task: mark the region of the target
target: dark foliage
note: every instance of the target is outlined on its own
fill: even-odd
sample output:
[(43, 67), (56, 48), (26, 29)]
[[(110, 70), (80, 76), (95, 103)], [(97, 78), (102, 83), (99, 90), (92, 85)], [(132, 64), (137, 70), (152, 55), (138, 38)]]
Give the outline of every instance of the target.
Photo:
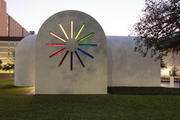
[(167, 68), (167, 66), (163, 59), (161, 57), (160, 62), (160, 67), (163, 68)]
[(173, 66), (170, 72), (170, 76), (174, 76), (173, 77), (177, 76), (177, 72), (180, 70), (175, 66)]
[(10, 63), (6, 64), (5, 64), (2, 69), (2, 70), (6, 71), (15, 69), (14, 68), (14, 64), (8, 64)]
[(0, 71), (3, 67), (2, 66), (2, 60), (0, 60)]
[(146, 0), (145, 3), (145, 9), (143, 9), (143, 15), (140, 19), (139, 22), (134, 25), (133, 32), (137, 37), (134, 38), (136, 46), (135, 47), (135, 51), (139, 53), (144, 57), (148, 54), (149, 52), (151, 57), (155, 57), (156, 60), (161, 58), (166, 55), (169, 51), (178, 53), (180, 49), (180, 0)]

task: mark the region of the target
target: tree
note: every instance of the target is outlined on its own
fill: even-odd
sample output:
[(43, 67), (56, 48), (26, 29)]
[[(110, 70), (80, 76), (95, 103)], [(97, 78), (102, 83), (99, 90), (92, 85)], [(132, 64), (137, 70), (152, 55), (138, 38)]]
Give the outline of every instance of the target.
[(167, 68), (167, 66), (163, 59), (161, 57), (160, 62), (160, 67), (163, 68)]
[(164, 56), (166, 56), (168, 52), (172, 51), (173, 53), (176, 52), (177, 54), (180, 49), (180, 0), (146, 0), (145, 3), (145, 9), (143, 9), (143, 15), (138, 22), (134, 25), (133, 30), (133, 34), (136, 36), (134, 40), (135, 40), (135, 46), (134, 50), (139, 53), (144, 57), (148, 54), (149, 52), (151, 57), (155, 57), (155, 60), (160, 59)]
[(8, 63), (4, 65), (2, 69), (3, 70), (5, 71), (14, 70), (14, 64), (10, 64)]
[(176, 77), (175, 76), (178, 74), (176, 73), (180, 70), (175, 66), (173, 66), (170, 72), (170, 76)]
[(4, 66), (3, 64), (2, 70), (7, 71), (15, 70), (14, 69), (14, 64), (15, 56), (15, 52), (12, 52), (12, 54), (11, 59), (8, 59), (12, 62), (10, 63), (6, 63)]
[(3, 67), (2, 64), (2, 60), (0, 60), (0, 71)]
[(12, 58), (8, 60), (12, 61), (10, 62), (12, 63), (5, 63), (4, 66), (2, 60), (0, 60), (0, 70), (7, 71), (15, 70), (14, 69), (14, 62), (15, 56), (15, 52), (12, 52)]

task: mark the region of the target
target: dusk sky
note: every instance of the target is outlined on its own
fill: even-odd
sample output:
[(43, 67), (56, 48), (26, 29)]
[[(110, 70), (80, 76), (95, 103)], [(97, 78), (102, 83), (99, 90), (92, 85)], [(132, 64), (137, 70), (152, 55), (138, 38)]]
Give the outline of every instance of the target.
[(52, 15), (58, 12), (65, 10), (78, 10), (87, 13), (93, 17), (100, 23), (104, 30), (106, 34), (107, 35), (111, 35), (126, 36), (130, 34), (130, 30), (132, 27), (134, 23), (136, 23), (142, 14), (142, 10), (144, 7), (144, 0), (91, 0), (87, 1), (83, 0), (6, 0), (7, 4), (7, 12), (26, 29), (29, 31), (32, 30), (36, 32), (37, 33), (40, 27), (45, 20)]

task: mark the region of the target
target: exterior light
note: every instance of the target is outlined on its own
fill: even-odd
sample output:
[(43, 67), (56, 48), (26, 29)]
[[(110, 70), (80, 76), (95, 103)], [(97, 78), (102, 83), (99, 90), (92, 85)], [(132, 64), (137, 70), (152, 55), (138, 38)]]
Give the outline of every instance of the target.
[(71, 19), (71, 39), (73, 39), (73, 21)]
[(83, 62), (77, 52), (76, 50), (75, 53), (82, 66), (82, 67), (86, 67), (85, 66)]
[(83, 24), (80, 29), (78, 33), (75, 38), (76, 41), (78, 37), (85, 25), (86, 24)]
[(54, 43), (56, 44), (46, 44), (46, 46), (65, 46), (65, 44), (58, 44)]
[(67, 51), (62, 59), (59, 64), (59, 66), (61, 66), (63, 62), (67, 55), (68, 55), (69, 51)]
[(95, 57), (93, 56), (79, 48), (77, 48), (77, 49), (86, 55), (93, 59)]
[(80, 42), (84, 40), (93, 35), (95, 34), (93, 33), (91, 33), (82, 38), (77, 41)]
[(51, 35), (64, 42), (66, 42), (66, 40), (65, 40), (54, 33), (52, 32), (50, 32)]
[(67, 49), (65, 48), (61, 49), (60, 51), (56, 52), (50, 56), (48, 57), (51, 58), (57, 55)]
[(94, 44), (78, 44), (78, 46), (83, 47), (94, 47), (98, 45)]
[[(82, 66), (82, 67), (86, 67), (85, 66), (77, 51), (76, 50), (74, 51), (70, 51), (68, 50), (67, 49), (67, 48), (68, 47), (64, 48), (56, 52), (49, 56), (49, 58), (51, 58), (57, 55), (66, 50), (66, 52), (60, 62), (58, 66), (61, 66), (63, 62), (69, 53), (70, 52), (70, 69), (72, 72), (73, 68), (73, 52), (75, 53), (78, 59)], [(85, 25), (85, 24), (82, 25), (77, 34), (74, 39), (74, 21), (72, 19), (70, 22), (70, 32), (69, 30), (71, 40), (73, 39), (77, 40), (78, 42), (81, 42), (86, 39), (90, 37), (96, 33), (92, 32), (78, 40), (76, 39), (78, 39), (79, 36)], [(70, 39), (69, 38), (67, 34), (62, 25), (63, 24), (59, 24), (60, 27), (66, 38), (66, 39), (61, 38), (61, 37), (56, 34), (52, 32), (50, 32), (51, 35), (60, 40), (64, 42), (68, 42), (66, 41)], [(54, 43), (47, 43), (46, 46), (65, 46), (68, 44)], [(96, 44), (78, 44), (79, 47), (95, 47), (98, 45)], [(79, 48), (75, 48), (79, 51), (93, 59), (95, 57), (91, 55), (87, 52)]]
[(62, 25), (60, 23), (59, 25), (60, 27), (67, 39), (68, 41), (69, 39), (69, 38)]

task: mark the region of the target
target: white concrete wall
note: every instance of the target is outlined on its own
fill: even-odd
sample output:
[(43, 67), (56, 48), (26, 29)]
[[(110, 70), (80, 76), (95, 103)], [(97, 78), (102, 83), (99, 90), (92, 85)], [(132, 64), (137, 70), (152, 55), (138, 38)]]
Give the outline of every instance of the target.
[(14, 85), (17, 86), (23, 86), (21, 87), (30, 86), (34, 86), (35, 78), (35, 47), (36, 35), (30, 35), (22, 39), (18, 45), (15, 50), (15, 76)]
[[(132, 37), (112, 36), (107, 36), (108, 48), (107, 47), (108, 55), (108, 86), (139, 86), (137, 87), (146, 86), (160, 86), (160, 67), (159, 62), (154, 62), (154, 60), (148, 57), (144, 58), (143, 58), (138, 54), (133, 51), (134, 46), (134, 42)], [(29, 36), (22, 40), (21, 43), (17, 46), (16, 50), (15, 71), (15, 86), (33, 86), (34, 84), (34, 71), (35, 71), (33, 66), (35, 61), (34, 62), (35, 48), (35, 37), (37, 36)], [(85, 74), (79, 63), (80, 62), (76, 59), (73, 64), (78, 64), (78, 66), (74, 67), (81, 70), (80, 73)], [(86, 75), (81, 79), (84, 79), (80, 82), (85, 82), (90, 81), (92, 77), (90, 75), (89, 79)], [(72, 87), (72, 86), (77, 85), (78, 85), (77, 80), (70, 83), (70, 80), (67, 84)], [(171, 57), (167, 57), (164, 61), (172, 61)], [(87, 66), (89, 62), (94, 64), (94, 62), (90, 60), (84, 64)], [(63, 61), (67, 64), (68, 67), (69, 65), (69, 57), (68, 60)], [(179, 65), (176, 59), (175, 64)], [(65, 86), (63, 86), (67, 89), (69, 87)], [(51, 74), (51, 72), (50, 71), (47, 75)], [(177, 59), (178, 55), (174, 57)], [(88, 59), (85, 57), (81, 59)], [(63, 69), (65, 68), (60, 68), (57, 70)], [(67, 76), (66, 76), (65, 78), (71, 78)], [(73, 75), (74, 72), (69, 75)], [(43, 73), (44, 75), (43, 71), (42, 69), (42, 75)], [(75, 77), (78, 74), (76, 73)], [(101, 79), (101, 76), (100, 78), (97, 79)], [(67, 71), (62, 71), (65, 72)], [(43, 82), (42, 85), (44, 84)]]
[[(81, 12), (75, 11), (77, 12), (71, 11), (64, 11), (66, 12), (61, 12), (54, 15), (49, 18), (41, 27), (37, 37), (36, 46), (36, 64), (35, 71), (36, 69), (35, 86), (35, 94), (107, 94), (107, 66), (106, 37), (100, 25), (93, 18), (88, 15)], [(67, 47), (70, 52), (73, 51), (73, 71), (70, 70), (70, 53), (68, 54), (63, 63), (60, 67), (58, 65), (65, 54), (67, 52), (65, 51), (57, 55), (50, 59), (49, 56), (56, 52), (60, 50), (65, 47), (58, 47), (46, 46), (47, 43), (59, 43), (63, 44), (64, 42), (56, 38), (49, 34), (49, 32), (53, 32), (57, 34), (61, 37), (65, 39), (66, 38), (59, 26), (59, 23), (61, 23), (66, 31), (69, 38), (71, 34), (70, 29), (70, 22), (72, 19), (74, 22), (74, 37), (78, 32), (82, 25), (85, 24), (85, 26), (82, 31), (78, 38), (81, 38), (92, 32), (96, 33), (93, 36), (79, 43), (88, 44), (97, 44), (97, 47), (80, 47), (85, 51), (94, 56), (94, 59), (91, 58), (75, 49), (77, 43), (70, 44), (67, 42), (66, 43), (70, 45)], [(77, 57), (72, 49), (76, 50), (84, 63), (85, 67), (83, 68), (80, 63)], [(68, 41), (72, 42), (77, 40), (71, 39), (66, 41)]]
[(134, 52), (134, 44), (133, 37), (113, 36), (107, 36), (108, 54), (108, 86), (138, 86), (136, 87), (160, 86), (160, 63), (155, 61), (149, 57), (144, 57), (146, 58), (141, 57), (139, 54)]

